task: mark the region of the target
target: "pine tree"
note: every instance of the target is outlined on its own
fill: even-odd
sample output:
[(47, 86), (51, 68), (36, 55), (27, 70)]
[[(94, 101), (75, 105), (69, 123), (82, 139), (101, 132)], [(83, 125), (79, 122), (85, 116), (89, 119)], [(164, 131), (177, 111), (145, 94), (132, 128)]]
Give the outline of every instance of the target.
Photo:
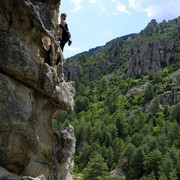
[(150, 105), (149, 110), (150, 116), (152, 117), (153, 116), (159, 111), (160, 107), (159, 102), (159, 100), (156, 96), (155, 100), (154, 98)]
[(152, 171), (156, 179), (158, 178), (159, 174), (159, 170), (162, 160), (162, 154), (159, 150), (155, 149), (155, 150), (151, 152), (146, 156), (145, 157), (144, 163), (144, 167), (146, 174), (150, 174)]
[(150, 83), (146, 86), (145, 90), (144, 99), (145, 104), (146, 103), (153, 99), (154, 95), (152, 87), (152, 84)]
[(176, 120), (178, 123), (179, 125), (180, 123), (180, 102), (178, 103), (172, 107), (172, 109), (170, 113), (170, 117), (172, 120)]
[(136, 179), (140, 179), (143, 175), (144, 171), (144, 167), (143, 163), (144, 159), (144, 152), (142, 147), (138, 147), (140, 148), (136, 149), (130, 160), (129, 167), (128, 175), (129, 179), (133, 180)]
[(84, 171), (84, 179), (89, 180), (97, 180), (103, 177), (105, 177), (109, 175), (108, 170), (107, 164), (105, 162), (103, 158), (100, 153), (97, 153), (97, 152), (91, 155), (90, 160), (87, 165)]
[(175, 152), (173, 153), (174, 150), (169, 150), (172, 152), (167, 152), (163, 159), (163, 160), (160, 166), (160, 176), (164, 176), (169, 180), (169, 179), (172, 180), (170, 179), (176, 180), (176, 179), (178, 180), (179, 172), (178, 173), (179, 169), (179, 155), (177, 151), (177, 153)]

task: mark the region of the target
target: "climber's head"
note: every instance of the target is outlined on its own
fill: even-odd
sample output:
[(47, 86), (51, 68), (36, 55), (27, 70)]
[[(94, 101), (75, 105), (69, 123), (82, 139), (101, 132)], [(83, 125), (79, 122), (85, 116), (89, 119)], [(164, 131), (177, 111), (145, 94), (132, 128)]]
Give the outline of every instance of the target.
[(61, 19), (62, 17), (64, 21), (65, 20), (67, 16), (66, 13), (61, 13)]

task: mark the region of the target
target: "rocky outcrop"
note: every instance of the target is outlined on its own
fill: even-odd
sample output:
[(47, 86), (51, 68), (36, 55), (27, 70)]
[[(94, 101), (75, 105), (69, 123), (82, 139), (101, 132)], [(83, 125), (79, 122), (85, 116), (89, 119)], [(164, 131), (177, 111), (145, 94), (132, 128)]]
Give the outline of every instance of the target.
[(164, 93), (160, 95), (159, 94), (159, 99), (161, 104), (167, 104), (171, 105), (175, 103), (180, 102), (180, 91), (176, 92), (177, 91), (168, 91)]
[(174, 82), (175, 81), (180, 80), (180, 69), (176, 71), (171, 75), (170, 79), (171, 78), (172, 78)]
[(65, 64), (64, 69), (65, 76), (67, 81), (71, 81), (74, 80), (79, 77), (86, 74), (85, 73), (86, 70), (89, 72), (85, 75), (88, 76), (87, 78), (93, 79), (97, 79), (99, 74), (99, 71), (105, 71), (105, 73), (107, 69), (110, 64), (111, 63), (106, 60), (106, 59), (102, 57), (97, 57), (99, 58), (96, 58), (95, 62), (94, 62), (90, 64), (86, 66), (88, 67), (85, 68), (80, 65), (76, 64)]
[(146, 34), (151, 35), (152, 34), (155, 29), (156, 31), (156, 29), (158, 25), (158, 24), (156, 20), (157, 19), (152, 19), (145, 28), (145, 29), (140, 32), (140, 34)]
[[(147, 26), (144, 30), (141, 31), (139, 35), (139, 40), (137, 37), (137, 40), (133, 43), (131, 51), (132, 51), (128, 69), (126, 74), (129, 76), (134, 76), (146, 75), (150, 72), (154, 72), (171, 64), (180, 56), (180, 47), (178, 43), (177, 43), (179, 39), (179, 26), (177, 26), (169, 32), (167, 29), (168, 26), (165, 20), (163, 22), (159, 24), (153, 19)], [(166, 31), (170, 33), (166, 36), (169, 38), (164, 38), (161, 34), (165, 34)], [(149, 41), (148, 43), (144, 43), (143, 37), (145, 36)], [(159, 35), (156, 35), (158, 38), (155, 39), (153, 34), (156, 34), (159, 33)], [(175, 23), (175, 20), (171, 22), (171, 23)]]
[[(73, 158), (75, 147), (74, 129), (70, 126), (65, 130), (61, 132), (55, 132), (52, 128), (51, 121), (59, 111), (64, 110), (72, 113), (74, 106), (74, 86), (72, 82), (67, 83), (64, 79), (64, 75), (62, 69), (64, 58), (57, 43), (56, 38), (58, 10), (60, 4), (60, 0), (0, 0), (0, 125), (0, 166), (6, 170), (8, 176), (12, 175), (20, 177), (26, 176), (37, 177), (42, 173), (46, 179), (69, 179), (73, 179), (72, 173), (73, 165)], [(3, 173), (0, 172), (0, 178), (5, 178)]]
[(162, 67), (169, 65), (174, 58), (179, 56), (178, 52), (174, 52), (175, 50), (173, 51), (174, 44), (173, 40), (157, 40), (151, 43), (139, 46), (139, 50), (135, 53), (133, 55), (131, 60), (130, 61), (127, 73), (128, 76), (134, 75), (136, 76), (145, 75), (152, 71), (153, 72), (158, 70)]
[(71, 65), (67, 66), (68, 65), (64, 66), (64, 70), (65, 76), (67, 81), (72, 81), (76, 79), (74, 78), (78, 78), (81, 74), (82, 76), (82, 67), (79, 65)]
[(140, 85), (141, 86), (131, 88), (126, 94), (126, 96), (130, 96), (132, 94), (137, 95), (141, 93), (145, 92), (146, 86), (147, 88), (148, 83), (144, 83), (146, 84)]
[(119, 169), (115, 169), (110, 172), (110, 175), (116, 179), (121, 180), (125, 180), (126, 178), (126, 177), (122, 169), (118, 168)]

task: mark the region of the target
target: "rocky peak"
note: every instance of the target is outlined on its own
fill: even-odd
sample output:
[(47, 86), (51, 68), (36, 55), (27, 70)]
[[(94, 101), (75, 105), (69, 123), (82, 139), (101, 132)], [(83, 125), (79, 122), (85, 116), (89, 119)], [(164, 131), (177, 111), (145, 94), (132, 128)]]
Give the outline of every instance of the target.
[(157, 28), (158, 24), (156, 20), (157, 19), (152, 19), (145, 28), (145, 29), (141, 31), (141, 34), (152, 34), (153, 30), (155, 30)]
[(147, 27), (152, 27), (154, 30), (156, 28), (158, 24), (156, 20), (157, 19), (153, 19), (148, 23)]
[[(2, 167), (0, 170), (0, 178), (4, 178), (4, 172), (7, 171), (7, 177), (14, 176), (18, 178), (25, 176), (37, 177), (42, 173), (46, 179), (72, 179), (73, 160), (75, 139), (71, 125), (65, 132), (71, 134), (72, 140), (66, 142), (66, 151), (64, 151), (63, 138), (60, 132), (54, 132), (51, 122), (58, 112), (62, 110), (72, 112), (74, 107), (74, 86), (72, 82), (67, 83), (64, 79), (64, 75), (62, 69), (64, 58), (56, 39), (57, 28), (60, 0), (1, 0), (0, 3), (0, 125), (0, 164)], [(63, 157), (65, 153), (67, 157), (62, 160), (58, 157)], [(55, 145), (56, 150), (52, 150)]]

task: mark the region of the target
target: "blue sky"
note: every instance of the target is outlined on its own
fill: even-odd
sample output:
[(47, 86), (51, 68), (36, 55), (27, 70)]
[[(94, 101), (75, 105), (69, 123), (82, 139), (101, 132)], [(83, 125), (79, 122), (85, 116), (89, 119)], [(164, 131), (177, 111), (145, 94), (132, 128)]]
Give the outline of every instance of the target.
[(60, 13), (65, 12), (67, 15), (67, 21), (70, 31), (72, 35), (72, 42), (73, 42), (71, 46), (66, 45), (64, 49), (64, 54), (65, 58), (67, 58), (84, 51), (88, 51), (89, 49), (104, 45), (107, 42), (115, 38), (132, 33), (137, 33), (144, 29), (151, 20), (152, 19), (156, 19), (158, 23), (164, 20), (170, 20), (180, 16), (180, 0), (61, 0)]

